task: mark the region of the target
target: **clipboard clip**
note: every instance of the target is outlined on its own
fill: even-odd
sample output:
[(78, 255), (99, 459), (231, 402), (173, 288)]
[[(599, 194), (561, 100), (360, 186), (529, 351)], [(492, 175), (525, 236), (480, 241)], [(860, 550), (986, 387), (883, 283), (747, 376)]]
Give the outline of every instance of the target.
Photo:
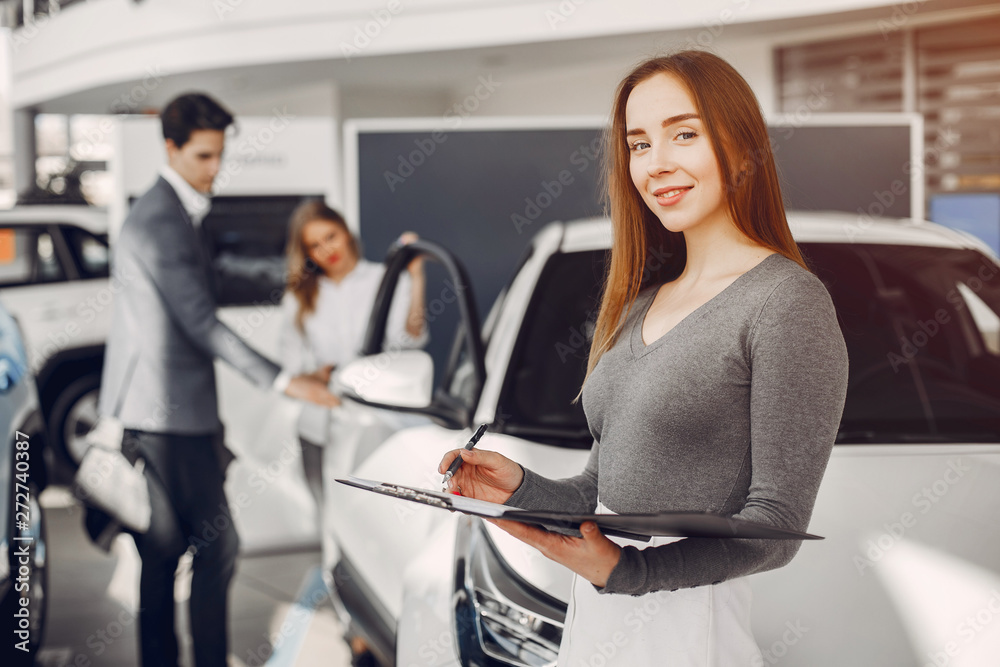
[(443, 499), (408, 488), (394, 485), (382, 482), (379, 486), (372, 487), (373, 491), (394, 497), (412, 500), (453, 511), (451, 503)]

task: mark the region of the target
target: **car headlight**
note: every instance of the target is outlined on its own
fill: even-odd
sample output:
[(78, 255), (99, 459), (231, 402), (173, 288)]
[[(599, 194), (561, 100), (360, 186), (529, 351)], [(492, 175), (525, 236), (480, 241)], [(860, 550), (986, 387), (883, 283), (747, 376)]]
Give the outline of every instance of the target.
[(555, 665), (565, 621), (566, 605), (528, 583), (515, 573), (503, 559), (489, 537), (481, 520), (464, 516), (459, 522), (456, 553), (455, 608), (456, 636), (462, 664), (470, 667), (477, 666), (515, 665), (529, 667)]

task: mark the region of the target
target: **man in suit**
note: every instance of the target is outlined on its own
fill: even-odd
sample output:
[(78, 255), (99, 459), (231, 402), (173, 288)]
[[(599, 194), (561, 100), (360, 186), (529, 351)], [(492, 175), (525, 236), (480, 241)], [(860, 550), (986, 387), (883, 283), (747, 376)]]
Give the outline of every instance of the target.
[(222, 441), (223, 428), (218, 415), (214, 358), (221, 358), (258, 386), (331, 408), (339, 403), (326, 387), (329, 371), (290, 379), (217, 319), (211, 266), (199, 228), (210, 207), (209, 193), (220, 166), (226, 130), (234, 118), (214, 100), (203, 94), (185, 94), (171, 101), (160, 113), (168, 160), (155, 184), (132, 206), (115, 246), (113, 263), (124, 284), (115, 300), (111, 335), (108, 339), (99, 407), (101, 414), (119, 417), (126, 429), (122, 447), (126, 455), (143, 457), (149, 482), (152, 517), (148, 533), (134, 536), (142, 561), (140, 589), (140, 629), (142, 666), (178, 665), (178, 647), (174, 629), (174, 575), (179, 557), (194, 545), (193, 575), (189, 605), (196, 667), (221, 667), (227, 664), (227, 596), (239, 543), (223, 488), (226, 464), (231, 456)]

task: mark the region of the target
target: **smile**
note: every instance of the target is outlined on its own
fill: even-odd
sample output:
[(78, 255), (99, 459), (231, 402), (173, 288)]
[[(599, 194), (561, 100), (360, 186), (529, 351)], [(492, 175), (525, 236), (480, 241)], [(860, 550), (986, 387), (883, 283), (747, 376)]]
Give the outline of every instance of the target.
[(680, 201), (685, 193), (689, 190), (693, 188), (693, 186), (672, 187), (668, 186), (657, 190), (653, 192), (654, 196), (661, 205), (673, 205)]

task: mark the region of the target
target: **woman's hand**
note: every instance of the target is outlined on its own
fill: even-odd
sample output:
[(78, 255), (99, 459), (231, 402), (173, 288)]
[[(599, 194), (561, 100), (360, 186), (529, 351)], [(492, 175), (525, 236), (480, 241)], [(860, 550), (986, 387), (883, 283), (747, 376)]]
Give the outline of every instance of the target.
[(594, 522), (587, 521), (581, 525), (582, 538), (571, 537), (548, 531), (516, 521), (497, 519), (486, 519), (511, 535), (537, 549), (546, 557), (561, 564), (598, 587), (604, 587), (611, 573), (619, 562), (621, 551), (620, 547), (603, 535)]
[(311, 373), (305, 375), (322, 383), (328, 386), (332, 372), (335, 368), (335, 365), (328, 365), (321, 367)]
[[(424, 259), (422, 255), (412, 260), (408, 265), (407, 269), (413, 279), (422, 279), (424, 275), (423, 269), (424, 267)], [(419, 240), (419, 236), (413, 232), (405, 232), (399, 237), (398, 242), (402, 245), (406, 245)]]
[(517, 463), (494, 451), (457, 449), (446, 452), (439, 465), (438, 470), (443, 476), (457, 456), (462, 456), (463, 464), (449, 481), (448, 486), (449, 491), (459, 491), (461, 495), (501, 504), (507, 501), (523, 480), (523, 470)]
[[(515, 521), (486, 519), (517, 538), (538, 549), (545, 556), (567, 567), (595, 585), (603, 587), (620, 557), (620, 548), (600, 533), (594, 522), (586, 522), (581, 527), (582, 538), (568, 537)], [(457, 449), (446, 452), (439, 465), (438, 472), (443, 475), (457, 456), (462, 456), (463, 464), (448, 483), (449, 491), (460, 491), (461, 495), (501, 504), (506, 502), (523, 481), (523, 470), (517, 463), (496, 452), (477, 449), (469, 450)]]
[(338, 407), (341, 403), (340, 399), (329, 391), (325, 382), (321, 382), (310, 374), (304, 374), (292, 377), (284, 393), (289, 397), (309, 402), (323, 407), (330, 408)]

